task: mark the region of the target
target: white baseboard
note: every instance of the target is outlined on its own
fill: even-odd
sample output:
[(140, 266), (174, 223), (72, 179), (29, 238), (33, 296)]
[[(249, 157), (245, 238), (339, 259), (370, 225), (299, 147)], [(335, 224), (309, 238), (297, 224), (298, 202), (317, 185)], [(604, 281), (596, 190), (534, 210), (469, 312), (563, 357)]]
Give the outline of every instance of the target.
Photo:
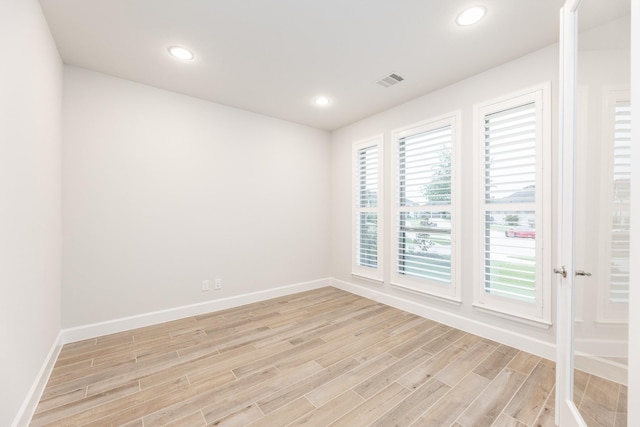
[[(438, 322), (518, 349), (547, 359), (555, 361), (556, 357), (556, 345), (552, 342), (547, 342), (514, 332), (508, 329), (480, 322), (461, 315), (425, 305), (372, 288), (332, 278), (331, 284), (336, 288), (418, 315)], [(601, 358), (576, 355), (576, 368), (597, 376), (623, 384), (627, 384), (627, 370), (625, 366)]]
[(596, 354), (601, 357), (612, 358), (627, 358), (628, 354), (628, 341), (623, 339), (591, 338), (588, 339), (584, 338), (575, 338), (575, 350), (584, 354)]
[(41, 368), (38, 373), (13, 422), (10, 427), (27, 427), (30, 423), (52, 371), (59, 354), (62, 347), (62, 332), (59, 332)]
[(291, 294), (315, 289), (331, 285), (331, 279), (326, 278), (260, 291), (184, 306), (117, 319), (62, 330), (62, 343), (64, 344), (138, 328), (175, 320), (191, 316), (199, 315), (262, 301)]
[(576, 353), (574, 357), (575, 363), (575, 368), (583, 371), (624, 385), (628, 385), (628, 366), (608, 359), (580, 353)]
[(438, 322), (515, 348), (555, 361), (555, 344), (537, 339), (499, 327), (481, 322), (464, 316), (441, 309), (427, 306), (411, 300), (363, 286), (339, 280), (333, 279), (331, 284), (335, 287), (391, 306)]

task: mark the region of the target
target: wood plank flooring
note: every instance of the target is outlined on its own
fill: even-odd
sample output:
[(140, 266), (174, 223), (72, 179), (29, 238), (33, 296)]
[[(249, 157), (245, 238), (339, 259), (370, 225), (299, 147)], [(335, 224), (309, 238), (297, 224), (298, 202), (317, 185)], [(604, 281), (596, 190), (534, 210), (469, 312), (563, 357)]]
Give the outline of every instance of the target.
[[(553, 426), (555, 366), (550, 361), (333, 288), (324, 288), (249, 305), (65, 345), (61, 352), (30, 426), (137, 426), (380, 426)], [(580, 374), (576, 401), (594, 426), (623, 426), (626, 419), (626, 388), (586, 374)]]

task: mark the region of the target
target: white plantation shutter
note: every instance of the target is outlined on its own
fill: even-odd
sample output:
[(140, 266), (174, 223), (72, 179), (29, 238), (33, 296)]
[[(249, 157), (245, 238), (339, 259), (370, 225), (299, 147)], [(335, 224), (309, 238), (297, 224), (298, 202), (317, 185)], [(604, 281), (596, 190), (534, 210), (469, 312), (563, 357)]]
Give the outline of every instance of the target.
[[(522, 227), (522, 232), (509, 237), (506, 232), (495, 231), (495, 228), (519, 228), (519, 222), (523, 216), (529, 218), (535, 217), (535, 211), (519, 211), (518, 215), (510, 211), (492, 211), (485, 213), (485, 246), (483, 254), (484, 258), (484, 292), (509, 298), (531, 302), (535, 302), (536, 296), (535, 258), (536, 252), (535, 247), (535, 230), (528, 226)], [(495, 218), (499, 218), (497, 226), (495, 226)], [(531, 241), (523, 242), (523, 238)], [(513, 217), (515, 221), (508, 220)], [(520, 237), (532, 235), (533, 237)]]
[(382, 199), (381, 194), (382, 162), (382, 153), (381, 138), (375, 138), (354, 145), (354, 207), (353, 274), (375, 279), (381, 279), (380, 257), (381, 249), (381, 215)]
[(485, 203), (512, 203), (535, 202), (536, 142), (536, 113), (535, 102), (495, 113), (485, 116), (485, 151), (484, 158), (485, 180)]
[[(400, 139), (398, 143), (399, 151), (399, 193), (400, 197), (398, 203), (401, 206), (449, 204), (451, 197), (451, 142), (452, 134), (451, 125)], [(431, 185), (436, 188), (432, 195), (425, 195), (425, 188)]]
[[(534, 102), (492, 113), (484, 116), (484, 197), (485, 211), (484, 232), (485, 236), (484, 259), (485, 272), (484, 277), (484, 291), (496, 295), (533, 302), (535, 298), (535, 195), (536, 173), (536, 107)], [(513, 209), (513, 204), (519, 207)]]
[(392, 280), (395, 285), (409, 288), (413, 290), (450, 298), (457, 298), (457, 289), (454, 278), (454, 247), (452, 237), (455, 233), (456, 213), (453, 208), (454, 188), (455, 116), (446, 119), (396, 132), (394, 136), (395, 146), (394, 172), (395, 178), (395, 192), (393, 212), (396, 223), (394, 239), (394, 252)]
[(611, 303), (628, 303), (629, 287), (630, 212), (629, 208), (630, 196), (631, 150), (631, 116), (630, 103), (626, 101), (616, 102), (615, 113), (613, 154), (612, 205), (610, 269), (610, 291), (609, 298)]
[(358, 150), (357, 154), (358, 168), (357, 176), (358, 184), (358, 207), (362, 209), (358, 217), (357, 261), (358, 265), (374, 268), (377, 268), (378, 262), (377, 249), (377, 212), (373, 209), (377, 208), (378, 172), (378, 146), (373, 146)]

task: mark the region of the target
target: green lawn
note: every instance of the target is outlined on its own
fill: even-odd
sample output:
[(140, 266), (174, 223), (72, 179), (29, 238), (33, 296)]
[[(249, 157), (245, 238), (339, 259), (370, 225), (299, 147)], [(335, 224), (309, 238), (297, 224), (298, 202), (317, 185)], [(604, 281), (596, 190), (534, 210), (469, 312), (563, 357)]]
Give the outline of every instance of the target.
[(488, 292), (494, 291), (498, 294), (506, 292), (510, 294), (515, 294), (526, 300), (530, 300), (535, 298), (535, 265), (525, 265), (518, 263), (512, 263), (505, 261), (495, 261), (490, 261), (489, 278), (491, 282), (486, 284)]
[(451, 279), (451, 260), (421, 255), (416, 255), (406, 254), (404, 257), (403, 262), (399, 267), (399, 273), (416, 277), (425, 278), (444, 283), (449, 283)]
[(451, 245), (451, 241), (450, 237), (449, 239), (441, 237), (435, 236), (432, 234), (429, 235), (429, 240), (430, 240), (438, 244), (450, 246)]

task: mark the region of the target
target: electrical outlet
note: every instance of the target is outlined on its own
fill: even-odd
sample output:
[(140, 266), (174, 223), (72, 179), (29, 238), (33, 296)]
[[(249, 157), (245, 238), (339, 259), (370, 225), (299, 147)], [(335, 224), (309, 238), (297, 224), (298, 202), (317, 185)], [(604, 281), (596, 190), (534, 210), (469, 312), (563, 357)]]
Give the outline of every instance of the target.
[(210, 281), (208, 280), (203, 280), (201, 286), (201, 291), (204, 292), (209, 291), (210, 289)]
[(222, 286), (222, 279), (218, 278), (219, 279), (215, 279), (214, 285), (214, 289), (217, 290), (221, 290)]

